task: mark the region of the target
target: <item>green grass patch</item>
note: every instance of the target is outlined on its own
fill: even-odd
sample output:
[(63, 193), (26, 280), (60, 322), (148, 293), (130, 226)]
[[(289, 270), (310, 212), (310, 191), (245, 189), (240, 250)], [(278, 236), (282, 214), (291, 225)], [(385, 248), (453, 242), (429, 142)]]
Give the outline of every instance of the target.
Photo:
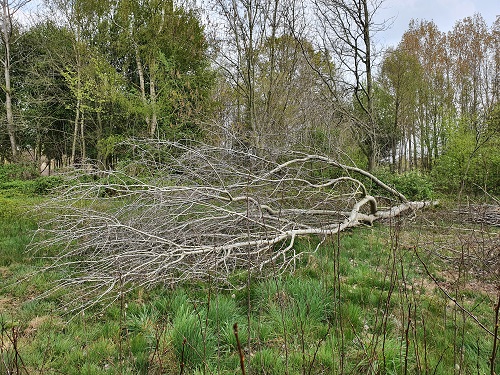
[[(29, 210), (46, 198), (29, 195), (7, 196), (0, 194), (0, 355), (0, 373), (15, 373), (17, 366), (24, 366), (29, 374), (180, 374), (240, 374), (238, 346), (233, 330), (234, 323), (238, 323), (240, 344), (244, 354), (247, 374), (399, 374), (408, 373), (451, 374), (461, 369), (462, 373), (490, 373), (492, 337), (442, 293), (426, 273), (416, 254), (423, 260), (440, 285), (445, 288), (486, 327), (493, 329), (493, 297), (487, 290), (477, 290), (482, 281), (465, 272), (456, 289), (457, 265), (429, 250), (450, 247), (450, 255), (456, 250), (446, 227), (435, 227), (428, 234), (413, 226), (391, 228), (381, 225), (353, 230), (326, 240), (317, 252), (307, 254), (297, 261), (295, 271), (279, 275), (267, 269), (263, 275), (251, 274), (249, 287), (238, 290), (217, 290), (213, 284), (201, 282), (179, 285), (175, 289), (143, 288), (124, 295), (108, 306), (96, 305), (83, 312), (70, 312), (67, 303), (78, 293), (77, 289), (63, 288), (45, 297), (39, 297), (52, 287), (61, 275), (55, 272), (37, 273), (24, 280), (45, 263), (25, 250), (37, 225)], [(308, 251), (316, 247), (316, 238), (298, 240), (297, 251)], [(240, 285), (248, 280), (248, 273), (242, 269), (231, 276)], [(499, 364), (493, 370), (500, 372)]]

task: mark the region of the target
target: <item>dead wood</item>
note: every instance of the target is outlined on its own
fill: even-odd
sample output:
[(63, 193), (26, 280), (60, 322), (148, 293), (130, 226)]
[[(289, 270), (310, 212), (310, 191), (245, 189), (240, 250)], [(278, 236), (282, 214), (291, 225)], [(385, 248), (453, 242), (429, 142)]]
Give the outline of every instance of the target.
[[(123, 171), (85, 172), (85, 180), (80, 176), (54, 199), (40, 209), (45, 219), (37, 232), (31, 249), (38, 252), (59, 252), (51, 258), (52, 266), (73, 271), (57, 285), (78, 284), (95, 299), (95, 291), (102, 298), (119, 285), (136, 286), (173, 285), (209, 277), (226, 285), (230, 282), (232, 273), (240, 269), (264, 271), (271, 268), (284, 273), (304, 254), (296, 250), (295, 243), (298, 237), (315, 235), (322, 239), (346, 229), (397, 216), (404, 212), (417, 210), (436, 202), (410, 202), (401, 194), (364, 170), (342, 164), (325, 156), (293, 153), (281, 161), (270, 161), (246, 152), (204, 145), (187, 146), (179, 143), (135, 141), (130, 146), (139, 157), (138, 162), (130, 163)], [(369, 193), (366, 183), (376, 185), (394, 203), (392, 207), (378, 207), (376, 198)]]

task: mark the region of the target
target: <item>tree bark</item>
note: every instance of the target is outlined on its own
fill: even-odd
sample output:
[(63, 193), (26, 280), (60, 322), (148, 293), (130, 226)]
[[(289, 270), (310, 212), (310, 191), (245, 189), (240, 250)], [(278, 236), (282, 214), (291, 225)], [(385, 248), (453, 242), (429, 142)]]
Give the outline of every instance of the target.
[(70, 161), (71, 165), (75, 165), (76, 153), (77, 143), (80, 124), (80, 112), (81, 102), (80, 98), (77, 98), (76, 106), (75, 111), (74, 127), (73, 132), (73, 136), (71, 153), (71, 157)]
[[(145, 110), (148, 111), (148, 103), (146, 95), (145, 82), (144, 70), (139, 52), (138, 44), (134, 44), (136, 64), (137, 66), (137, 71), (139, 78), (139, 86), (141, 94), (141, 97)], [(151, 120), (149, 114), (146, 114), (145, 121), (149, 131), (151, 127)]]
[(157, 67), (155, 58), (152, 58), (149, 65), (150, 70), (149, 81), (150, 98), (151, 114), (149, 126), (149, 134), (151, 138), (154, 138), (158, 126), (157, 109), (157, 104), (156, 81), (156, 73)]
[(9, 1), (5, 0), (2, 0), (2, 37), (4, 45), (4, 56), (3, 60), (5, 84), (4, 88), (5, 96), (6, 122), (7, 131), (9, 138), (11, 148), (11, 152), (13, 160), (16, 161), (18, 157), (18, 151), (16, 137), (16, 133), (13, 113), (12, 100), (11, 73), (11, 55), (10, 50), (11, 46), (12, 18)]

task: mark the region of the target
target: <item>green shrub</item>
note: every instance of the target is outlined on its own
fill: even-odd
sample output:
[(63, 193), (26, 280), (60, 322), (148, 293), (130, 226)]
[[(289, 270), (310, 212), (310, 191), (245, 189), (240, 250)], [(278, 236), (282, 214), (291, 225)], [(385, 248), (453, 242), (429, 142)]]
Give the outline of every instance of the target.
[(38, 195), (44, 195), (50, 193), (54, 189), (64, 184), (65, 182), (63, 178), (59, 176), (42, 176), (32, 181), (32, 190), (33, 194)]
[(437, 188), (447, 193), (452, 193), (457, 192), (463, 187), (465, 192), (472, 193), (479, 193), (483, 190), (496, 195), (500, 194), (500, 153), (497, 151), (500, 146), (500, 140), (496, 140), (496, 144), (493, 140), (479, 149), (474, 154), (473, 147), (470, 143), (450, 142), (445, 153), (440, 156), (432, 173), (433, 182)]
[(500, 106), (497, 106), (489, 121), (476, 129), (477, 124), (467, 119), (463, 119), (450, 130), (443, 152), (437, 160), (432, 173), (434, 184), (441, 190), (447, 193), (455, 193), (461, 190), (466, 193), (480, 193), (484, 191), (496, 195), (500, 194), (500, 138), (498, 130), (500, 126), (499, 121)]
[(0, 166), (0, 183), (10, 182), (17, 180), (27, 180), (35, 178), (40, 175), (36, 167), (32, 164), (5, 164)]
[(45, 195), (51, 192), (55, 188), (64, 184), (65, 182), (63, 178), (59, 176), (44, 176), (29, 180), (13, 180), (0, 183), (0, 191), (2, 191), (4, 196), (12, 197), (21, 196), (36, 196)]
[(22, 204), (22, 201), (18, 200), (10, 199), (4, 197), (0, 194), (0, 220), (11, 221), (15, 221), (25, 212), (25, 208)]
[(270, 349), (265, 349), (256, 353), (250, 360), (250, 365), (253, 370), (255, 374), (273, 374), (278, 375), (287, 373), (285, 364), (283, 358), (278, 354), (280, 353)]
[(179, 363), (184, 362), (190, 369), (198, 368), (211, 359), (216, 351), (216, 341), (211, 330), (203, 326), (196, 312), (189, 306), (181, 306), (176, 312), (172, 323), (173, 327), (172, 334), (172, 343)]
[(401, 174), (396, 174), (385, 171), (380, 171), (376, 173), (377, 177), (387, 184), (391, 186), (404, 195), (410, 200), (425, 200), (432, 199), (434, 195), (434, 186), (431, 177), (418, 171), (411, 171)]

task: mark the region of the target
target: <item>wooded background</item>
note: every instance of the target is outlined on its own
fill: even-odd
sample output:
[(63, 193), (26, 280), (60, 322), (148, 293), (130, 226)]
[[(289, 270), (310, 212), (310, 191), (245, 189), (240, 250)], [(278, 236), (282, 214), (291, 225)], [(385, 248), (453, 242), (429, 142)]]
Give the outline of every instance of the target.
[(242, 147), (257, 155), (272, 157), (277, 151), (313, 149), (370, 170), (397, 172), (419, 171), (434, 176), (435, 184), (448, 191), (465, 188), (475, 192), (497, 193), (500, 185), (500, 107), (499, 103), (500, 63), (500, 17), (490, 26), (478, 13), (457, 22), (451, 32), (443, 32), (430, 20), (411, 21), (399, 44), (383, 50), (373, 44), (373, 35), (390, 26), (390, 22), (376, 23), (374, 17), (384, 2), (380, 0), (211, 0), (198, 7), (194, 3), (153, 0), (49, 0), (42, 4), (25, 0), (2, 0), (1, 38), (2, 82), (1, 98), (3, 106), (0, 134), (0, 163), (32, 164), (36, 166), (67, 167), (93, 159), (107, 170), (133, 157), (133, 149), (118, 146), (123, 139), (149, 137), (168, 140), (195, 139), (215, 145)]

